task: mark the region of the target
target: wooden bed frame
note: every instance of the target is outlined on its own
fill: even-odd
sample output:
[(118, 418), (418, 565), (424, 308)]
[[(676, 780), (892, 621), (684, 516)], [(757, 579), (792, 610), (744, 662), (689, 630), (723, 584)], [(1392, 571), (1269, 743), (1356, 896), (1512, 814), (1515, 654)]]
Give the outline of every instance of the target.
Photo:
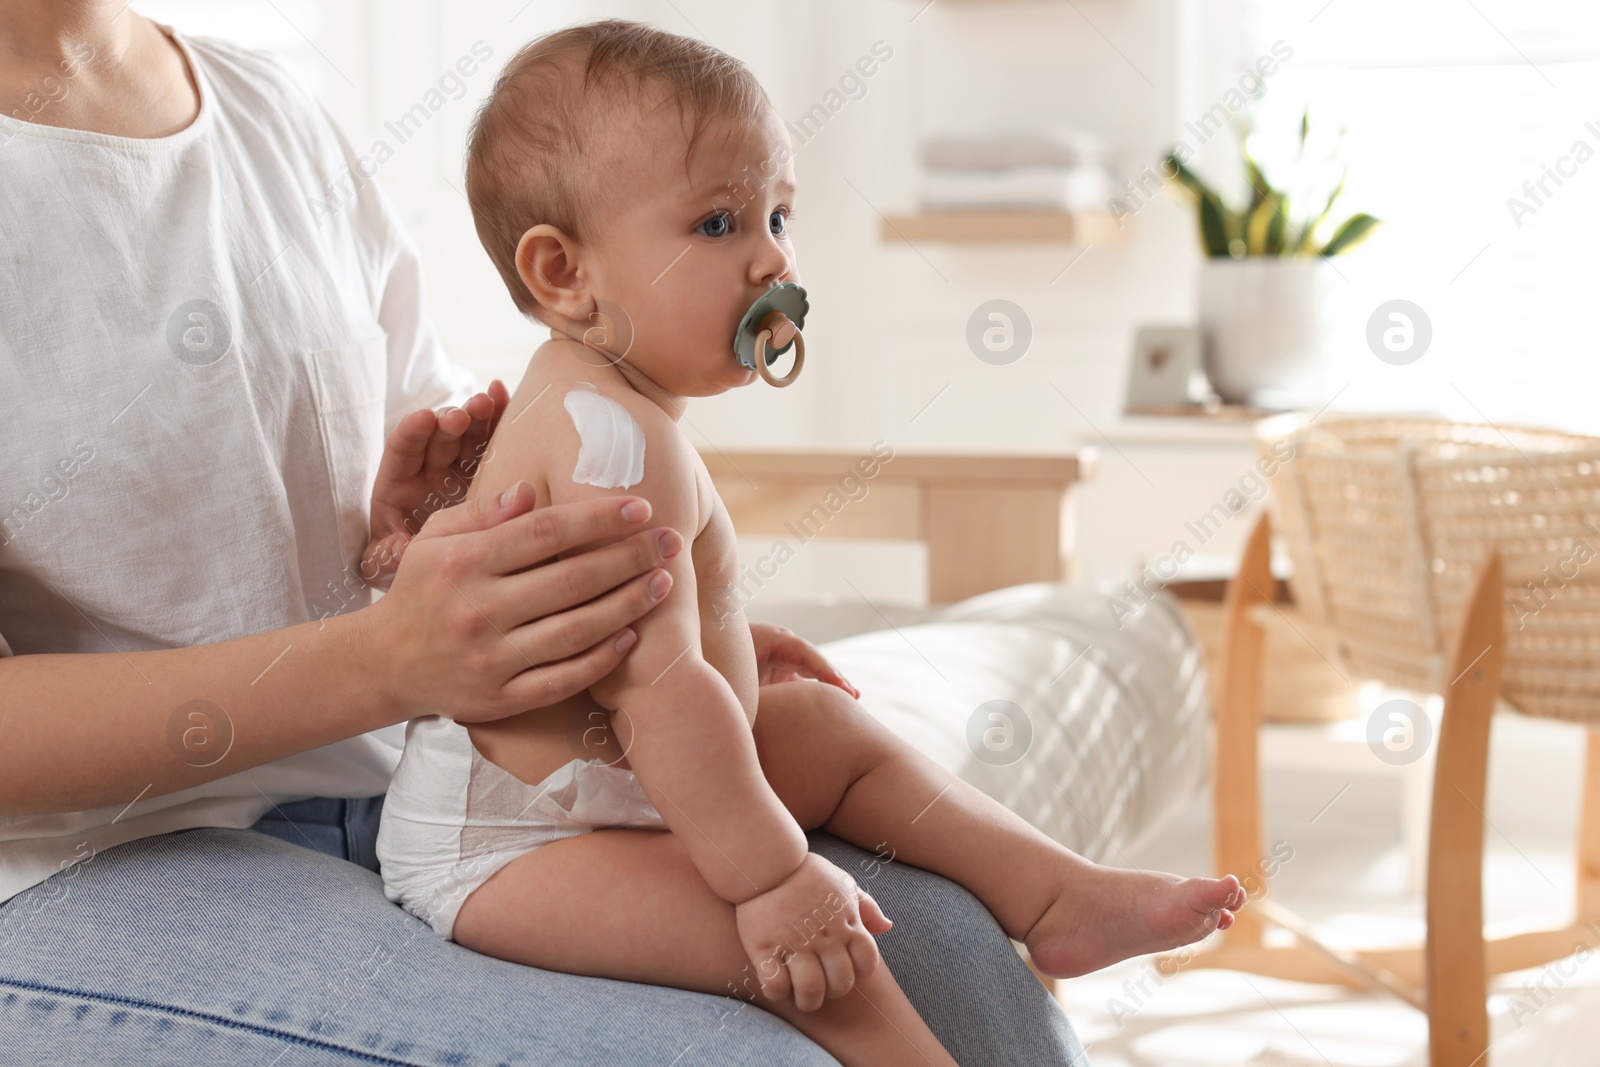
[(946, 603), (1010, 585), (1070, 578), (1070, 487), (1091, 473), (1091, 454), (1048, 456), (905, 453), (881, 445), (877, 452), (768, 452), (701, 450), (701, 456), (740, 534), (790, 534), (803, 522), (807, 537), (917, 540), (928, 544), (930, 603)]

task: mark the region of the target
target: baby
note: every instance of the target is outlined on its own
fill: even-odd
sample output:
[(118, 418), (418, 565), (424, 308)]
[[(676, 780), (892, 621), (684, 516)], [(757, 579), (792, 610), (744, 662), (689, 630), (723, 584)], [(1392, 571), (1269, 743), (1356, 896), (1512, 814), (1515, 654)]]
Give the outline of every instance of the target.
[(477, 118), (470, 141), (466, 186), (479, 235), (521, 311), (552, 329), (533, 356), (471, 486), (471, 497), (528, 481), (542, 504), (619, 495), (643, 497), (688, 549), (669, 558), (670, 592), (636, 625), (638, 643), (608, 678), (560, 704), (489, 723), (458, 724), (444, 714), (414, 719), (385, 805), (377, 847), (387, 894), (444, 936), (487, 955), (553, 970), (733, 995), (789, 1021), (845, 1065), (954, 1064), (881, 962), (874, 938), (892, 925), (851, 876), (807, 849), (806, 832), (817, 828), (959, 881), (977, 895), (1044, 973), (1066, 977), (1195, 940), (1230, 924), (1246, 896), (1235, 877), (1194, 879), (1098, 866), (1075, 855), (984, 794), (949, 775), (872, 719), (821, 653), (790, 633), (753, 632), (737, 606), (735, 531), (700, 458), (677, 425), (689, 400), (752, 384), (758, 375), (735, 359), (732, 340), (743, 313), (772, 286), (799, 281), (789, 227), (797, 192), (787, 132), (763, 90), (743, 64), (704, 43), (612, 19), (565, 29), (535, 41), (511, 59)]

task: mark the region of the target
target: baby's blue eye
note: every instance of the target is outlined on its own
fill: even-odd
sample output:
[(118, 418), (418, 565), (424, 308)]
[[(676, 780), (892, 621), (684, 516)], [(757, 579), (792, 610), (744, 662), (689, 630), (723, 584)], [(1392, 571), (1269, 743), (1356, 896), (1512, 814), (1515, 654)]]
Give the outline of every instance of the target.
[[(726, 236), (729, 231), (730, 216), (724, 212), (716, 215), (697, 226), (697, 232), (701, 232), (711, 237), (719, 237)], [(708, 232), (707, 227), (717, 227), (720, 223), (720, 228), (712, 232)]]
[(780, 211), (774, 211), (769, 219), (769, 227), (775, 235), (780, 235), (786, 232), (786, 225), (787, 217)]

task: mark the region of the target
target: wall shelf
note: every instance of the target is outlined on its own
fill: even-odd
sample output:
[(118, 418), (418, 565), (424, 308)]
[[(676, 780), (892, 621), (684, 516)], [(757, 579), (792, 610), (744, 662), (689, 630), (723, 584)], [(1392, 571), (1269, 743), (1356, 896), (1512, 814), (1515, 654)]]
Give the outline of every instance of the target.
[(1125, 244), (1129, 236), (1126, 226), (1121, 227), (1107, 214), (1079, 214), (1041, 210), (948, 210), (884, 217), (880, 230), (882, 240), (892, 242), (941, 241), (972, 243), (995, 242), (1049, 242), (1102, 245)]

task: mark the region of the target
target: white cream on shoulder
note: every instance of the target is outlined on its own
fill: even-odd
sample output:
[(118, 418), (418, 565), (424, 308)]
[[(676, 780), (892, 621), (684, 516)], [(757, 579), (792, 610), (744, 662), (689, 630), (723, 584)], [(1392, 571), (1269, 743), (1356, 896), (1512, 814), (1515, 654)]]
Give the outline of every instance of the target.
[(601, 394), (592, 383), (582, 382), (566, 393), (563, 403), (580, 437), (580, 448), (572, 479), (575, 483), (588, 484), (603, 488), (627, 488), (642, 481), (645, 443), (642, 429), (629, 412), (617, 401)]

